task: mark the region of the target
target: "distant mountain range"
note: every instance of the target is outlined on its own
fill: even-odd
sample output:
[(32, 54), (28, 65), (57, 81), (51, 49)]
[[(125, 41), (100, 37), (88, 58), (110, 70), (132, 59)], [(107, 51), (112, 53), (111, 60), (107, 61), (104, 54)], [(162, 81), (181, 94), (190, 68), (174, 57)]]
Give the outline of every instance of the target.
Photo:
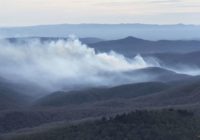
[(129, 36), (134, 36), (138, 38), (146, 39), (151, 40), (159, 40), (163, 39), (176, 40), (183, 40), (200, 39), (200, 26), (192, 25), (177, 24), (175, 25), (162, 25), (142, 24), (62, 24), (58, 25), (44, 25), (38, 26), (20, 27), (0, 28), (0, 37), (28, 37), (32, 36), (43, 37), (66, 37), (71, 34), (76, 35), (81, 38), (90, 37), (92, 37), (106, 39), (110, 40), (111, 39), (116, 39), (123, 38)]
[(185, 53), (197, 51), (200, 51), (200, 41), (190, 40), (191, 41), (182, 40), (170, 41), (172, 40), (167, 40), (153, 41), (145, 40), (133, 37), (129, 37), (125, 38), (117, 40), (112, 40), (99, 42), (91, 44), (89, 44), (89, 46), (94, 48), (98, 51), (105, 51), (107, 52), (112, 50), (123, 54), (127, 56), (133, 56), (136, 54), (140, 53), (142, 54), (149, 53), (153, 54), (154, 53), (164, 53), (168, 52), (173, 53)]

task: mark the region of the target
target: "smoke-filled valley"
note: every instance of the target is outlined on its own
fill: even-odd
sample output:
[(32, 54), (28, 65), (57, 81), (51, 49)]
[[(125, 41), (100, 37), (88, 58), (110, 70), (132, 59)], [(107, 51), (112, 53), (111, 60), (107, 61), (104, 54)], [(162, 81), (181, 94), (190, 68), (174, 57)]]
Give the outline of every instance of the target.
[(0, 64), (1, 68), (0, 71), (0, 75), (7, 80), (20, 83), (20, 82), (25, 83), (29, 82), (43, 87), (51, 91), (61, 90), (64, 88), (70, 88), (76, 86), (80, 87), (85, 86), (111, 86), (131, 82), (148, 81), (148, 76), (146, 75), (139, 77), (129, 78), (122, 73), (150, 67), (159, 67), (159, 64), (153, 59), (147, 62), (139, 55), (135, 56), (132, 58), (127, 58), (120, 54), (116, 53), (112, 51), (108, 53), (106, 52), (96, 53), (94, 49), (87, 46), (83, 44), (77, 39), (68, 39), (67, 41), (61, 40), (56, 41), (44, 42), (43, 43), (39, 40), (31, 40), (25, 43), (14, 44), (6, 41), (1, 41)]
[[(87, 126), (89, 132), (91, 126), (86, 123), (89, 122), (98, 125), (104, 124), (104, 121), (99, 124), (98, 121), (101, 117), (112, 118), (106, 121), (106, 125), (115, 120), (113, 117), (119, 114), (135, 111), (135, 115), (145, 115), (144, 120), (148, 116), (158, 118), (155, 121), (156, 128), (160, 128), (159, 117), (164, 117), (161, 112), (173, 114), (174, 119), (167, 115), (166, 120), (171, 119), (176, 123), (177, 117), (194, 114), (194, 119), (193, 117), (185, 119), (193, 124), (196, 117), (199, 119), (200, 111), (199, 95), (200, 69), (200, 63), (199, 59), (200, 51), (200, 41), (185, 41), (181, 40), (173, 41), (168, 40), (154, 41), (145, 40), (133, 37), (115, 40), (107, 40), (95, 38), (82, 38), (78, 39), (75, 37), (63, 38), (32, 37), (28, 38), (6, 38), (0, 40), (0, 132), (2, 139), (27, 139), (27, 137), (38, 139), (48, 139), (49, 132), (54, 132), (57, 139), (57, 130), (66, 131), (60, 134), (63, 138), (58, 138), (58, 140), (62, 140), (69, 137), (73, 140), (80, 137), (82, 132), (87, 133), (89, 137), (91, 133), (82, 131), (82, 127)], [(81, 132), (72, 138), (71, 138), (71, 125), (77, 125), (77, 130)], [(175, 129), (173, 136), (166, 127), (167, 134), (173, 138), (178, 135), (178, 138), (186, 137), (185, 135), (179, 136)], [(150, 129), (155, 132), (159, 138), (163, 135), (156, 129)], [(137, 110), (148, 110), (138, 114)], [(182, 125), (177, 125), (178, 128), (183, 129)], [(99, 137), (105, 137), (102, 132)], [(195, 132), (191, 132), (197, 136), (195, 127)], [(100, 125), (96, 130), (101, 129)], [(134, 126), (134, 131), (138, 131)], [(110, 123), (116, 128), (115, 124)], [(88, 137), (84, 136), (85, 140)]]
[(200, 17), (200, 0), (0, 0), (0, 140), (200, 140)]
[[(161, 71), (166, 74), (170, 73), (178, 77), (185, 76), (198, 75), (200, 72), (198, 65), (190, 65), (190, 63), (184, 63), (179, 65), (169, 64), (165, 64), (165, 62), (153, 55), (148, 55), (137, 54), (127, 57), (112, 50), (105, 52), (99, 51), (86, 45), (81, 43), (77, 38), (71, 38), (64, 40), (63, 39), (42, 41), (39, 39), (26, 39), (22, 41), (14, 42), (7, 40), (1, 40), (0, 45), (1, 49), (0, 56), (0, 73), (1, 77), (6, 79), (11, 82), (25, 84), (31, 84), (45, 89), (50, 92), (62, 90), (71, 90), (75, 87), (78, 88), (99, 87), (103, 86), (110, 87), (123, 84), (132, 83), (152, 81), (157, 81), (159, 76)], [(155, 69), (159, 69), (158, 73), (150, 74), (153, 68)]]

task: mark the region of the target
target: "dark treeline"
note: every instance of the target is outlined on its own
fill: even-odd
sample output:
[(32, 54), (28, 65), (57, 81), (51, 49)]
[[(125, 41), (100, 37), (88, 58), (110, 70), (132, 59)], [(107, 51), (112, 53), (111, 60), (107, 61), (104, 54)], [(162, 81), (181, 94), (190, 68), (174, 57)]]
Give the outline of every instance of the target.
[(166, 110), (154, 111), (136, 111), (126, 114), (117, 115), (117, 116), (109, 118), (104, 117), (100, 120), (85, 122), (77, 125), (73, 125), (60, 128), (52, 129), (48, 131), (26, 135), (22, 135), (12, 138), (12, 140), (199, 140), (200, 134), (200, 118), (199, 118), (191, 112), (185, 110), (181, 110), (165, 109)]

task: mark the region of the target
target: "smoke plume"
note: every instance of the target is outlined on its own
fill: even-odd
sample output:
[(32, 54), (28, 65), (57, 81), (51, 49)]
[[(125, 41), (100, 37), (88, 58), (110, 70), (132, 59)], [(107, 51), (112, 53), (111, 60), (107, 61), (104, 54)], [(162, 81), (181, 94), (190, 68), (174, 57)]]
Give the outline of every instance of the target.
[(128, 82), (125, 80), (132, 81), (145, 81), (145, 77), (124, 77), (122, 73), (128, 71), (144, 68), (150, 67), (158, 65), (154, 62), (147, 62), (139, 55), (138, 55), (131, 59), (123, 56), (114, 52), (106, 53), (96, 53), (94, 49), (87, 46), (81, 43), (78, 39), (71, 38), (66, 41), (63, 40), (47, 42), (42, 42), (38, 40), (30, 40), (25, 43), (16, 43), (14, 44), (4, 40), (0, 41), (0, 75), (3, 77), (16, 82), (27, 82), (37, 84), (46, 88), (56, 90), (60, 88), (66, 87), (81, 86), (101, 86), (121, 84)]

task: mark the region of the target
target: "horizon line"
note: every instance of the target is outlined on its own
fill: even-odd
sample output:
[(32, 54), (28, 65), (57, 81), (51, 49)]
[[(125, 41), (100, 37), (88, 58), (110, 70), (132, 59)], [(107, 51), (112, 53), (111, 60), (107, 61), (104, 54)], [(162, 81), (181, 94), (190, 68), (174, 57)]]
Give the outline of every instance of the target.
[(52, 23), (48, 24), (38, 24), (28, 25), (24, 25), (8, 26), (0, 26), (0, 28), (21, 28), (32, 27), (47, 26), (65, 25), (142, 25), (157, 26), (172, 26), (176, 25), (185, 26), (200, 26), (200, 24), (190, 24), (182, 23), (166, 24), (150, 23), (136, 23), (132, 22), (134, 23), (57, 23), (53, 24), (55, 23), (50, 24)]

